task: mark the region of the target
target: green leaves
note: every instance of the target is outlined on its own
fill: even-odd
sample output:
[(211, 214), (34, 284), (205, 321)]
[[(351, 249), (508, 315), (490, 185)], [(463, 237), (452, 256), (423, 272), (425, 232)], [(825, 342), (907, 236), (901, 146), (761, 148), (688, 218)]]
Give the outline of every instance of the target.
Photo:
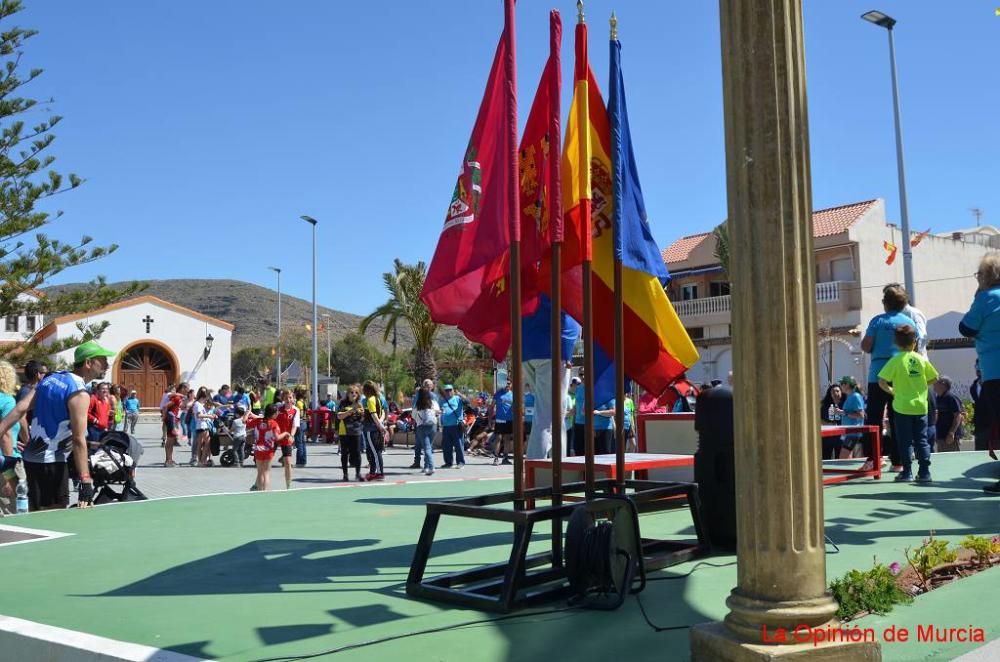
[(713, 229), (713, 235), (716, 241), (716, 245), (713, 253), (715, 258), (718, 259), (725, 275), (729, 279), (730, 255), (730, 237), (728, 223), (728, 219)]
[[(62, 215), (62, 211), (41, 209), (39, 205), (46, 199), (79, 186), (83, 180), (75, 174), (64, 175), (51, 168), (56, 158), (48, 152), (56, 139), (51, 130), (63, 120), (55, 114), (41, 120), (28, 114), (37, 112), (38, 100), (18, 95), (24, 86), (42, 75), (43, 70), (35, 66), (25, 71), (21, 66), (24, 43), (37, 32), (4, 23), (23, 8), (20, 0), (0, 0), (0, 165), (0, 315), (56, 315), (89, 311), (134, 295), (146, 287), (138, 282), (112, 289), (100, 278), (84, 286), (38, 299), (34, 292), (66, 269), (100, 259), (114, 251), (118, 246), (91, 247), (92, 237), (85, 236), (75, 245), (51, 239), (39, 230)], [(44, 347), (32, 345), (0, 348), (0, 357), (16, 352), (19, 361), (69, 348), (90, 337), (97, 337), (103, 330), (102, 325), (80, 328), (81, 336)], [(33, 243), (28, 236), (36, 232)]]
[(434, 339), (441, 326), (431, 320), (429, 311), (420, 298), (426, 274), (426, 265), (422, 261), (412, 265), (406, 264), (396, 257), (393, 264), (393, 271), (382, 274), (383, 281), (390, 298), (383, 304), (361, 321), (359, 329), (363, 334), (376, 321), (384, 322), (383, 342), (388, 342), (400, 321), (406, 323), (412, 331), (415, 342), (415, 371), (419, 379), (436, 377), (436, 370), (432, 353)]
[(871, 613), (883, 615), (891, 611), (896, 604), (905, 604), (912, 601), (912, 597), (908, 595), (897, 585), (895, 576), (888, 566), (875, 562), (870, 570), (850, 570), (842, 577), (831, 582), (830, 589), (839, 606), (836, 616), (841, 620), (848, 620), (866, 613)]

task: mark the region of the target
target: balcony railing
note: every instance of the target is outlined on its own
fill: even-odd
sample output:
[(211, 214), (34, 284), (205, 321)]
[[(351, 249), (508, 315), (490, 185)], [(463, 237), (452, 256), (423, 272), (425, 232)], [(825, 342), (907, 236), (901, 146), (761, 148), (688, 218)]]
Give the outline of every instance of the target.
[(730, 295), (719, 296), (675, 302), (673, 303), (675, 310), (680, 317), (721, 313), (729, 313), (731, 310), (731, 300)]
[(828, 303), (842, 300), (841, 286), (845, 283), (841, 281), (834, 281), (830, 282), (816, 283), (816, 303)]
[[(689, 300), (672, 302), (679, 317), (692, 316), (697, 316), (731, 312), (731, 299), (729, 295)], [(816, 303), (829, 303), (845, 300), (847, 282), (841, 281), (816, 283)]]

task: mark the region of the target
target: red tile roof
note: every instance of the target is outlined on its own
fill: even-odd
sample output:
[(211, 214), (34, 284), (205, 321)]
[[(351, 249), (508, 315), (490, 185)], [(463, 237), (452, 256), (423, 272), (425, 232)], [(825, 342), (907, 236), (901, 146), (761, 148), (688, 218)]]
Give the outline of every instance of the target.
[[(869, 200), (856, 203), (814, 211), (813, 216), (813, 232), (814, 238), (824, 237), (843, 233), (856, 221), (862, 217), (878, 200)], [(660, 252), (665, 263), (675, 263), (688, 259), (691, 253), (710, 233), (701, 233), (680, 238), (672, 244)]]
[(669, 263), (682, 261), (688, 258), (692, 250), (712, 233), (702, 233), (700, 234), (687, 236), (677, 240), (671, 245), (661, 251), (661, 256), (665, 263)]
[(870, 200), (822, 210), (814, 211), (813, 216), (813, 234), (815, 238), (829, 236), (843, 233), (856, 221), (861, 218), (878, 200)]

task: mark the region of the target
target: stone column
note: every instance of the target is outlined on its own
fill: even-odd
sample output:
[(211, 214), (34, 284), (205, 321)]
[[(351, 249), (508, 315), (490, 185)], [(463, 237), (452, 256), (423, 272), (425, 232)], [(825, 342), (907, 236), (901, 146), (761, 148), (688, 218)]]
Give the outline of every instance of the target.
[(881, 659), (877, 644), (818, 646), (765, 644), (782, 638), (794, 645), (796, 629), (839, 627), (834, 619), (836, 603), (827, 591), (818, 410), (818, 373), (810, 173), (801, 0), (720, 0), (732, 289), (738, 557), (738, 584), (726, 602), (730, 610), (723, 624), (708, 624), (691, 629), (693, 660), (761, 660), (799, 656), (823, 659)]

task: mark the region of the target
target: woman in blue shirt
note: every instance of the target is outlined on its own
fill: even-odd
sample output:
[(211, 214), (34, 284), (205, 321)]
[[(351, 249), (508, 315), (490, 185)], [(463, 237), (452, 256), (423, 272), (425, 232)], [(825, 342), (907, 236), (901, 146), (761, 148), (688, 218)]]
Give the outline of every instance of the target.
[[(959, 331), (963, 336), (974, 338), (982, 382), (977, 408), (977, 428), (980, 422), (988, 429), (1000, 422), (1000, 254), (990, 254), (983, 258), (975, 275), (978, 286), (972, 305), (959, 324)], [(996, 484), (982, 488), (986, 493), (1000, 494), (1000, 480)]]
[[(881, 427), (886, 410), (888, 410), (889, 429), (883, 438), (882, 449), (888, 452), (894, 467), (901, 466), (901, 460), (898, 456), (893, 437), (894, 412), (891, 403), (893, 397), (878, 386), (878, 374), (886, 364), (898, 351), (894, 341), (895, 328), (904, 324), (918, 329), (916, 322), (901, 312), (909, 302), (906, 291), (898, 285), (888, 285), (883, 290), (883, 304), (885, 312), (872, 318), (861, 343), (861, 350), (871, 354), (868, 381), (868, 399), (866, 411), (866, 424)], [(871, 470), (881, 459), (872, 457), (873, 450), (870, 437), (866, 436), (863, 441), (865, 454), (869, 459), (862, 471)]]

